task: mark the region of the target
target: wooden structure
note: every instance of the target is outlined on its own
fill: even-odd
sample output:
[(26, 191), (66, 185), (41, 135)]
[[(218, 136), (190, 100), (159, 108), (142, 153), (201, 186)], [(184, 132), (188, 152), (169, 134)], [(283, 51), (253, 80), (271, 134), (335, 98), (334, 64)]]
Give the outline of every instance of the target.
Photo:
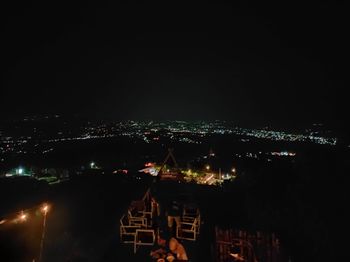
[(137, 251), (138, 246), (153, 246), (155, 243), (156, 238), (155, 231), (154, 229), (137, 229), (136, 231), (134, 245), (134, 253), (138, 252)]
[[(151, 190), (149, 188), (142, 198), (138, 200), (131, 201), (129, 207), (120, 220), (120, 243), (132, 244), (134, 253), (135, 253), (143, 246), (146, 248), (151, 248), (155, 245), (157, 238), (160, 234), (160, 229), (158, 223), (154, 223), (155, 218), (159, 219), (160, 212), (158, 204), (155, 199), (151, 194)], [(181, 216), (181, 221), (176, 229), (176, 236), (178, 239), (196, 241), (198, 238), (200, 231), (201, 218), (199, 209), (197, 205), (191, 202), (184, 204), (183, 212)]]
[[(173, 149), (168, 149), (168, 153), (164, 161), (163, 162), (161, 167), (158, 173), (158, 176), (160, 180), (167, 180), (184, 181), (184, 176), (181, 172), (180, 168), (179, 168), (176, 160), (173, 154)], [(171, 159), (174, 165), (175, 166), (171, 169), (164, 171), (165, 166), (170, 159)]]
[[(143, 243), (144, 235), (155, 235), (154, 229), (151, 228), (152, 224), (153, 214), (153, 209), (151, 203), (150, 189), (149, 191), (148, 189), (141, 200), (132, 201), (125, 214), (121, 217), (120, 222), (120, 242), (128, 244), (134, 244), (135, 253), (138, 245), (149, 245), (149, 240), (147, 243)], [(140, 244), (135, 244), (137, 242)], [(154, 244), (154, 240), (152, 243)]]
[(177, 239), (183, 239), (192, 241), (196, 241), (198, 234), (199, 236), (201, 221), (200, 212), (198, 208), (190, 205), (184, 205), (183, 212), (181, 219), (181, 222), (179, 226), (177, 226), (176, 235)]
[(270, 234), (260, 232), (250, 233), (244, 230), (226, 229), (221, 229), (217, 227), (215, 229), (215, 246), (214, 250), (215, 261), (222, 262), (234, 261), (255, 262), (288, 262), (281, 249), (279, 240), (274, 233)]
[(120, 220), (120, 241), (123, 243), (134, 243), (136, 235), (136, 231), (137, 229), (141, 229), (141, 226), (137, 225), (133, 225), (129, 220), (127, 215), (123, 215)]

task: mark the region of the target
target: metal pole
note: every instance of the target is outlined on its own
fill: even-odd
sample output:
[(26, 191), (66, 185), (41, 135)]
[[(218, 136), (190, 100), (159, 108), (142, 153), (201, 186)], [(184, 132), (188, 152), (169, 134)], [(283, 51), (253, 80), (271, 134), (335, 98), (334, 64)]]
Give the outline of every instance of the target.
[(43, 228), (41, 240), (40, 249), (39, 258), (39, 262), (43, 261), (42, 260), (42, 254), (43, 250), (44, 242), (46, 227), (46, 219), (47, 211), (45, 211), (44, 215), (43, 224)]

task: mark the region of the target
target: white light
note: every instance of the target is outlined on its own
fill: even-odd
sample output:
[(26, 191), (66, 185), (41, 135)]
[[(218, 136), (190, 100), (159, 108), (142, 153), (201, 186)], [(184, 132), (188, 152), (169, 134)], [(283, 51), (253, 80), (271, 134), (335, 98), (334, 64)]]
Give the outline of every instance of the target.
[(22, 169), (24, 168), (18, 168), (18, 174), (21, 175), (22, 175), (24, 170)]

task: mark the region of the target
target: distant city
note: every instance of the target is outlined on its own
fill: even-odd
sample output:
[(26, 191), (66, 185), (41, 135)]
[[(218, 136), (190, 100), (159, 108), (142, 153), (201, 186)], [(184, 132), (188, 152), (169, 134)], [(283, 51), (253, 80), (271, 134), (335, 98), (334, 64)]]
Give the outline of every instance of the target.
[[(128, 137), (134, 139), (142, 140), (146, 143), (157, 143), (165, 139), (176, 142), (200, 144), (204, 141), (206, 137), (214, 135), (231, 135), (239, 137), (241, 142), (248, 142), (253, 138), (257, 139), (275, 141), (298, 142), (305, 142), (333, 146), (337, 144), (337, 138), (330, 135), (331, 131), (322, 129), (322, 124), (315, 124), (301, 132), (295, 133), (284, 131), (273, 130), (269, 128), (258, 129), (246, 128), (235, 126), (232, 122), (215, 120), (217, 121), (135, 121), (131, 120), (125, 121), (106, 122), (102, 121), (86, 121), (75, 124), (74, 128), (70, 128), (65, 120), (58, 115), (53, 116), (37, 117), (26, 117), (21, 121), (17, 121), (12, 129), (0, 128), (0, 154), (15, 153), (15, 154), (38, 153), (45, 154), (53, 151), (55, 148), (46, 146), (58, 142), (80, 140), (124, 137)], [(46, 121), (56, 121), (55, 126), (52, 130), (42, 130), (42, 124)], [(46, 144), (44, 148), (39, 145)]]

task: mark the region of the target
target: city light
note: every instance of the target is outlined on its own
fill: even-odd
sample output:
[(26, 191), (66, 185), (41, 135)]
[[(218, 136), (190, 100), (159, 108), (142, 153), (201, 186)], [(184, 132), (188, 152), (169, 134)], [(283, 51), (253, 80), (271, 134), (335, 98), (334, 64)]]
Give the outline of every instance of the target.
[(22, 175), (24, 173), (24, 169), (20, 167), (20, 168), (17, 169), (17, 173), (20, 175)]
[[(290, 133), (283, 131), (264, 129), (254, 129), (230, 126), (223, 122), (207, 122), (203, 121), (193, 122), (184, 122), (180, 125), (176, 122), (167, 123), (163, 122), (126, 121), (122, 121), (107, 125), (104, 123), (98, 125), (94, 124), (85, 128), (82, 132), (74, 134), (66, 133), (61, 130), (57, 134), (59, 135), (44, 141), (50, 143), (80, 140), (121, 137), (140, 138), (146, 143), (158, 143), (158, 139), (168, 138), (175, 141), (193, 144), (202, 144), (202, 138), (212, 134), (225, 135), (237, 135), (241, 137), (240, 142), (250, 142), (252, 138), (275, 141), (304, 142), (335, 146), (338, 140), (336, 137), (321, 136), (321, 133), (316, 132), (311, 129), (307, 129), (298, 133)], [(34, 133), (28, 133), (25, 137), (7, 136), (6, 139), (0, 140), (0, 153), (11, 153), (26, 154), (34, 150), (29, 145), (31, 145), (30, 141), (35, 141), (37, 134), (35, 131)], [(54, 147), (42, 149), (41, 153), (46, 154), (52, 152)], [(25, 175), (25, 169), (20, 170), (16, 168), (16, 175)], [(151, 131), (158, 134), (154, 139), (149, 138)], [(210, 152), (205, 158), (210, 157), (214, 157), (216, 153)], [(97, 168), (94, 163), (90, 163), (91, 168)], [(164, 129), (164, 133), (157, 133)]]
[(205, 179), (204, 183), (206, 183), (214, 177), (213, 173), (212, 175), (211, 175)]
[(207, 168), (205, 169), (209, 171), (210, 170), (210, 166), (208, 165), (207, 164), (205, 168)]
[(237, 171), (235, 170), (237, 169), (233, 168), (230, 170), (234, 173)]
[(222, 179), (223, 177), (223, 180), (227, 180), (231, 179), (231, 175), (227, 173), (228, 174), (223, 175)]

